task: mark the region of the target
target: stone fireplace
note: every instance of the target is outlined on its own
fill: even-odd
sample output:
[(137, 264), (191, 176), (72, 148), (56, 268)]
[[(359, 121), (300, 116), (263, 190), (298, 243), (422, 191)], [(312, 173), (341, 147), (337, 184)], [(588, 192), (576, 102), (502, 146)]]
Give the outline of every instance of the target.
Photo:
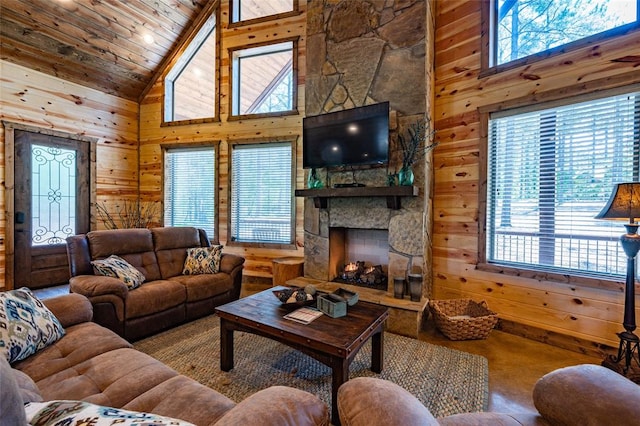
[[(424, 268), (423, 247), (423, 221), (421, 211), (414, 210), (410, 205), (420, 203), (420, 197), (404, 198), (403, 203), (407, 208), (393, 209), (389, 208), (384, 197), (337, 197), (329, 199), (325, 208), (317, 208), (311, 199), (305, 198), (305, 277), (326, 281), (333, 281), (347, 262), (363, 261), (373, 264), (381, 263), (388, 276), (386, 292), (393, 294), (392, 281), (393, 276), (404, 276), (408, 273), (422, 273)], [(352, 248), (348, 239), (354, 239)]]
[[(388, 229), (365, 229), (330, 227), (329, 232), (329, 263), (330, 267), (329, 274), (330, 280), (353, 285), (377, 289), (387, 290), (389, 257), (388, 242)], [(334, 264), (336, 269), (331, 269)]]

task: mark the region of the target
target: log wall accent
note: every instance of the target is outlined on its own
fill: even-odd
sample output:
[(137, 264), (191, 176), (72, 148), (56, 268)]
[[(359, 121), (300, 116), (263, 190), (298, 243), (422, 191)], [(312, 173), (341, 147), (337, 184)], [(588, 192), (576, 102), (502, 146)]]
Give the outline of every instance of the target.
[[(162, 74), (149, 91), (140, 106), (140, 188), (142, 201), (161, 201), (163, 197), (162, 146), (168, 144), (172, 147), (196, 143), (219, 142), (218, 173), (218, 238), (222, 244), (227, 245), (229, 235), (227, 230), (229, 193), (229, 142), (239, 141), (294, 140), (296, 147), (296, 188), (304, 188), (304, 174), (302, 168), (302, 118), (304, 114), (304, 99), (306, 32), (306, 1), (299, 0), (300, 13), (281, 16), (274, 20), (262, 20), (252, 22), (248, 25), (229, 25), (229, 0), (223, 0), (221, 4), (220, 23), (221, 27), (220, 40), (220, 121), (182, 125), (162, 126)], [(230, 63), (229, 50), (259, 43), (289, 40), (296, 37), (298, 41), (298, 59), (297, 114), (276, 117), (229, 120), (230, 78), (229, 73)], [(296, 247), (291, 249), (245, 246), (226, 246), (224, 251), (241, 255), (246, 259), (243, 275), (246, 284), (271, 286), (273, 258), (303, 255), (303, 198), (295, 198), (296, 228)]]
[[(98, 139), (96, 180), (96, 200), (111, 204), (127, 198), (136, 200), (138, 191), (138, 104), (69, 82), (4, 61), (0, 61), (0, 106), (0, 120), (41, 128), (46, 130), (81, 135)], [(0, 290), (12, 288), (12, 282), (5, 282), (6, 264), (6, 242), (14, 237), (7, 234), (7, 218), (14, 216), (5, 199), (5, 175), (14, 171), (5, 170), (4, 145), (4, 128), (0, 125), (0, 173), (3, 177), (0, 193), (0, 208), (6, 213), (0, 219)], [(93, 217), (92, 223), (100, 229), (103, 225)]]
[[(434, 296), (441, 299), (463, 297), (483, 300), (505, 320), (547, 332), (547, 336), (565, 335), (576, 341), (582, 340), (618, 347), (617, 332), (622, 331), (623, 305), (623, 284), (611, 281), (599, 287), (581, 285), (578, 278), (572, 283), (561, 283), (493, 273), (476, 269), (479, 251), (479, 193), (484, 184), (480, 179), (481, 130), (485, 127), (478, 110), (489, 106), (506, 108), (517, 103), (533, 103), (568, 95), (586, 93), (640, 82), (637, 62), (615, 61), (640, 52), (640, 32), (635, 32), (485, 77), (480, 77), (482, 40), (481, 35), (482, 8), (485, 2), (470, 0), (450, 0), (436, 2), (435, 79), (435, 115), (440, 145), (434, 152), (434, 171), (435, 191), (433, 205), (434, 214), (433, 263)], [(575, 350), (590, 350), (575, 343)]]

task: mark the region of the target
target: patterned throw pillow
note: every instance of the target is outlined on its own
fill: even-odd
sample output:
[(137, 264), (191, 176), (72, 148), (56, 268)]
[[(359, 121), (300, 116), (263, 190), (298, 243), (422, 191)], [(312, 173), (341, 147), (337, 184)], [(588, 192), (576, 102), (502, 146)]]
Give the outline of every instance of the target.
[(91, 263), (96, 274), (106, 276), (117, 278), (124, 282), (130, 290), (137, 288), (144, 282), (145, 276), (140, 271), (123, 259), (116, 255), (112, 255), (105, 259), (92, 261)]
[(121, 426), (169, 426), (193, 426), (193, 424), (180, 420), (157, 415), (95, 405), (84, 401), (53, 400), (45, 402), (33, 402), (25, 405), (25, 411), (28, 424), (32, 426), (58, 425), (73, 426), (110, 426), (114, 425)]
[(197, 247), (187, 249), (187, 256), (185, 260), (183, 271), (184, 276), (185, 275), (208, 274), (219, 273), (223, 246), (221, 244), (209, 247)]
[(0, 356), (4, 356), (10, 364), (11, 363), (24, 359), (58, 340), (66, 334), (59, 321), (47, 307), (38, 299), (32, 293), (27, 287), (22, 288), (0, 293)]

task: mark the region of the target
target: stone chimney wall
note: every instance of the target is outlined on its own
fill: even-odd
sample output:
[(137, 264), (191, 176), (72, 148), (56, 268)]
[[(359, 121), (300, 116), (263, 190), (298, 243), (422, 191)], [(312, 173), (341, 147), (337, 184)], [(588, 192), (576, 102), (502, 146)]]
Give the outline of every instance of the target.
[[(386, 101), (390, 101), (390, 161), (388, 167), (354, 170), (319, 170), (323, 182), (337, 183), (353, 181), (352, 172), (358, 181), (370, 186), (387, 186), (387, 175), (398, 172), (401, 165), (401, 154), (398, 144), (398, 132), (404, 133), (409, 125), (424, 118), (426, 111), (426, 98), (425, 53), (427, 44), (426, 35), (426, 0), (385, 1), (381, 0), (350, 0), (346, 1), (312, 0), (308, 2), (305, 99), (306, 116), (312, 116)], [(326, 280), (328, 275), (330, 242), (330, 228), (389, 229), (389, 278), (412, 272), (426, 273), (424, 241), (425, 224), (423, 219), (425, 209), (424, 190), (426, 182), (424, 164), (414, 165), (415, 183), (420, 189), (419, 197), (403, 197), (401, 210), (389, 210), (383, 198), (331, 198), (327, 209), (316, 209), (311, 199), (305, 199), (305, 275), (312, 278)], [(424, 288), (423, 293), (428, 294), (430, 289)]]

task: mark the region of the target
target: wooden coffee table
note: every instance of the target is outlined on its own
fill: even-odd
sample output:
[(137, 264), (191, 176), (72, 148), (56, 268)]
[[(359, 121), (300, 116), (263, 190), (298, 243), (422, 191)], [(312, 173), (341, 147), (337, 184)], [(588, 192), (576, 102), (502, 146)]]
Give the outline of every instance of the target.
[(283, 307), (272, 291), (286, 287), (276, 287), (220, 306), (214, 309), (220, 318), (220, 368), (224, 371), (230, 371), (234, 365), (234, 345), (233, 332), (237, 330), (251, 333), (269, 338), (287, 345), (315, 359), (331, 368), (332, 372), (332, 420), (334, 424), (339, 424), (337, 405), (337, 392), (339, 387), (349, 379), (349, 366), (362, 346), (371, 338), (372, 346), (371, 370), (378, 373), (383, 369), (383, 329), (389, 314), (387, 307), (361, 301), (348, 308), (347, 316), (335, 318), (324, 315), (305, 325), (282, 318), (293, 309)]

